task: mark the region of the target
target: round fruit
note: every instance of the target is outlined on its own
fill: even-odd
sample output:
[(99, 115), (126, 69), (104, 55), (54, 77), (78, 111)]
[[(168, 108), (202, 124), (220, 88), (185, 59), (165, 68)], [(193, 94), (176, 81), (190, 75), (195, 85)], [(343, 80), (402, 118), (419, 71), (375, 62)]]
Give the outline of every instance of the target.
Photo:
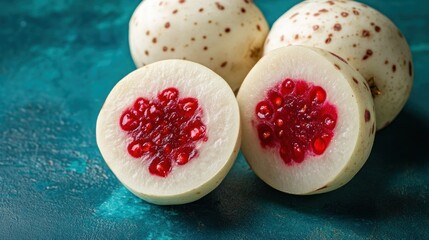
[(129, 41), (131, 53), (135, 63), (139, 67), (156, 61), (168, 59), (185, 59), (205, 65), (225, 79), (234, 91), (238, 89), (248, 72), (261, 57), (263, 45), (268, 32), (268, 25), (264, 17), (257, 7), (249, 0), (207, 0), (203, 1), (197, 0), (145, 0), (136, 9), (130, 21), (129, 28)]
[(240, 121), (238, 105), (232, 91), (222, 78), (204, 66), (184, 60), (166, 60), (145, 66), (129, 74), (113, 88), (98, 116), (96, 132), (98, 146), (106, 162), (118, 179), (133, 193), (146, 201), (157, 204), (181, 204), (197, 200), (217, 187), (230, 169), (237, 155), (240, 142)]
[(284, 46), (293, 45), (302, 45), (322, 48), (335, 53), (343, 58), (361, 73), (370, 85), (375, 104), (377, 124), (377, 130), (385, 127), (397, 116), (404, 106), (410, 94), (413, 82), (413, 65), (410, 49), (404, 37), (396, 26), (386, 16), (372, 8), (359, 2), (334, 0), (330, 1), (322, 0), (315, 0), (311, 1), (305, 1), (292, 8), (275, 22), (266, 41), (264, 52), (267, 53), (274, 49)]
[(364, 164), (370, 153), (374, 141), (375, 129), (374, 105), (368, 84), (360, 74), (336, 55), (320, 49), (300, 46), (291, 46), (278, 49), (269, 53), (258, 62), (246, 78), (237, 96), (239, 103), (242, 120), (243, 134), (242, 151), (250, 166), (261, 179), (271, 186), (281, 191), (294, 194), (311, 194), (331, 191), (347, 183)]

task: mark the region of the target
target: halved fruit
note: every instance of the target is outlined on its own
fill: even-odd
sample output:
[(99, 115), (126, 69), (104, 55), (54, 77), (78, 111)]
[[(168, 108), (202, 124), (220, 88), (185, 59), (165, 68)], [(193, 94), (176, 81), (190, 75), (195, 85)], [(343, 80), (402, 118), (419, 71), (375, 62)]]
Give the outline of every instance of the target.
[(242, 150), (248, 163), (259, 177), (269, 185), (281, 191), (294, 194), (311, 194), (325, 192), (335, 189), (345, 184), (354, 176), (367, 160), (373, 144), (376, 127), (373, 102), (369, 86), (361, 75), (338, 56), (321, 49), (299, 46), (291, 46), (274, 50), (261, 59), (246, 78), (237, 96), (239, 102), (242, 120), (243, 134)]
[(222, 78), (204, 66), (184, 60), (167, 60), (148, 65), (131, 73), (123, 79), (113, 88), (100, 112), (97, 122), (97, 144), (107, 164), (122, 183), (137, 196), (149, 202), (157, 204), (181, 204), (197, 200), (207, 194), (219, 185), (230, 169), (237, 155), (240, 142), (240, 121), (238, 105), (231, 89)]

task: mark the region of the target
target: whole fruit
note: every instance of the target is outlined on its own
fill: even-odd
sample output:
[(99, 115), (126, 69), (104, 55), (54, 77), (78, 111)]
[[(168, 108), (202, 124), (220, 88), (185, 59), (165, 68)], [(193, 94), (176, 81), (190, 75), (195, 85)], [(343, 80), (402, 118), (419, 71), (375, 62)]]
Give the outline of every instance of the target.
[(129, 23), (129, 41), (131, 53), (136, 66), (140, 67), (160, 60), (171, 59), (183, 59), (193, 61), (205, 65), (225, 79), (234, 91), (238, 89), (247, 74), (253, 66), (260, 58), (262, 54), (264, 41), (268, 33), (268, 25), (264, 17), (257, 7), (251, 1), (245, 0), (145, 0), (136, 9)]

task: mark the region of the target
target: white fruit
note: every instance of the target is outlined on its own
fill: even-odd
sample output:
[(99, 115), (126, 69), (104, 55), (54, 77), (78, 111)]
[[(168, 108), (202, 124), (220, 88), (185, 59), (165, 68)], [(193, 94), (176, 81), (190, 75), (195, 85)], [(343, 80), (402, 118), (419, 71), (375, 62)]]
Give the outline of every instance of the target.
[[(238, 106), (233, 92), (222, 78), (209, 69), (199, 64), (181, 60), (165, 60), (145, 66), (129, 74), (114, 87), (107, 98), (98, 117), (96, 131), (97, 143), (106, 162), (118, 179), (133, 193), (146, 201), (157, 204), (182, 204), (197, 200), (207, 194), (219, 185), (230, 169), (238, 153), (240, 142), (240, 120)], [(192, 148), (192, 154), (187, 155), (186, 162), (183, 161), (183, 155), (177, 155), (186, 147)], [(143, 98), (147, 100), (140, 108), (135, 108), (136, 100)], [(129, 147), (135, 142), (139, 142), (138, 149)], [(176, 96), (165, 89), (177, 89)], [(125, 131), (123, 126), (128, 126), (130, 130)], [(196, 127), (195, 122), (203, 123)], [(166, 165), (170, 164), (171, 168), (167, 169)], [(131, 153), (138, 154), (134, 158)], [(152, 162), (154, 167), (150, 171)], [(188, 99), (198, 100), (193, 102)]]
[[(335, 55), (320, 49), (301, 46), (291, 46), (273, 50), (261, 59), (250, 72), (243, 83), (237, 97), (241, 113), (243, 134), (242, 149), (244, 156), (255, 173), (269, 185), (281, 191), (294, 194), (314, 194), (333, 190), (347, 183), (358, 171), (368, 158), (374, 141), (375, 129), (374, 106), (369, 87), (363, 77), (355, 70)], [(270, 128), (265, 131), (265, 124)], [(270, 103), (265, 107), (264, 103)]]
[(304, 45), (322, 48), (335, 53), (346, 60), (363, 75), (371, 87), (376, 109), (377, 129), (381, 129), (387, 125), (399, 114), (409, 97), (413, 82), (413, 66), (411, 53), (408, 45), (404, 37), (396, 26), (386, 16), (372, 8), (359, 2), (334, 0), (330, 1), (322, 0), (313, 0), (303, 2), (293, 7), (275, 22), (266, 41), (264, 52), (267, 53), (274, 49), (284, 46), (293, 45)]
[(234, 91), (238, 90), (241, 83), (249, 71), (262, 55), (263, 44), (268, 33), (268, 25), (264, 17), (257, 7), (251, 1), (235, 0), (207, 0), (203, 1), (197, 0), (145, 0), (136, 9), (129, 23), (129, 41), (131, 53), (135, 64), (139, 67), (156, 61), (168, 59), (184, 59), (196, 62), (208, 67), (225, 79)]

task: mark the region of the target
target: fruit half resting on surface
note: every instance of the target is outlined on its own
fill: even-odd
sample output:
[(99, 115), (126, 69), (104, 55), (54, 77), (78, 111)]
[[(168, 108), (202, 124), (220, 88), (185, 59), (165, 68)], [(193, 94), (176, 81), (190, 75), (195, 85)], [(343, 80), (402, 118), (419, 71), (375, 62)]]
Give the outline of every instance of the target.
[(258, 62), (246, 78), (237, 96), (241, 113), (243, 133), (242, 151), (250, 166), (261, 179), (271, 186), (281, 191), (294, 194), (311, 194), (331, 191), (345, 184), (354, 176), (367, 160), (373, 144), (376, 127), (373, 102), (368, 84), (360, 74), (336, 55), (320, 49), (300, 46), (292, 46), (277, 49), (269, 53)]
[(339, 55), (358, 71), (367, 81), (371, 88), (376, 111), (377, 130), (387, 126), (400, 112), (409, 98), (413, 82), (413, 63), (410, 49), (405, 38), (397, 27), (386, 16), (369, 6), (358, 2), (334, 0), (330, 1), (320, 0), (304, 1), (289, 10), (275, 22), (267, 38), (264, 50), (265, 54), (279, 47), (294, 45), (303, 45), (321, 48)]
[(168, 59), (184, 59), (196, 62), (208, 67), (225, 79), (234, 91), (236, 92), (249, 71), (262, 55), (264, 42), (269, 30), (268, 25), (262, 13), (252, 1), (234, 0), (188, 0), (184, 1), (172, 0), (144, 0), (136, 9), (129, 23), (129, 43), (132, 56), (137, 68), (156, 61)]
[(207, 194), (219, 185), (230, 169), (237, 155), (240, 142), (240, 120), (237, 102), (231, 89), (222, 78), (209, 69), (199, 64), (181, 60), (166, 60), (148, 65), (129, 74), (114, 87), (107, 98), (97, 120), (97, 143), (106, 162), (118, 179), (133, 193), (146, 201), (157, 204), (182, 204), (197, 200)]

